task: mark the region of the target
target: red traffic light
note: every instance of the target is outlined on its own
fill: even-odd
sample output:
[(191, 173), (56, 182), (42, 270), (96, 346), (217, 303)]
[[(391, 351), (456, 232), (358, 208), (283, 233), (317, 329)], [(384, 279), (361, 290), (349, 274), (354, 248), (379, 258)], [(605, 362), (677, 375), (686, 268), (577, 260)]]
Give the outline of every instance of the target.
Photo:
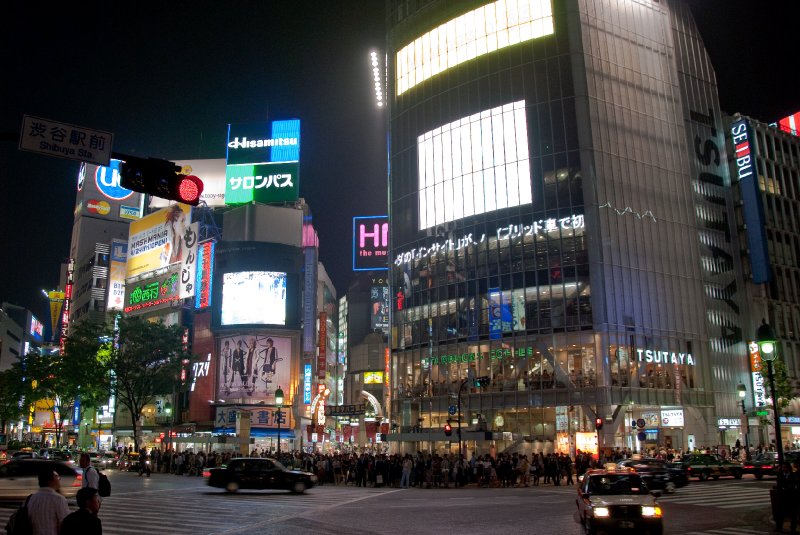
[(446, 436), (451, 436), (452, 431), (452, 427), (450, 423), (446, 423), (444, 427), (444, 431)]
[(178, 175), (175, 187), (175, 192), (176, 200), (183, 203), (193, 205), (198, 205), (204, 186), (203, 182), (196, 176), (192, 175)]
[(599, 417), (595, 419), (595, 426), (598, 431), (603, 428), (603, 423), (604, 423), (602, 418)]

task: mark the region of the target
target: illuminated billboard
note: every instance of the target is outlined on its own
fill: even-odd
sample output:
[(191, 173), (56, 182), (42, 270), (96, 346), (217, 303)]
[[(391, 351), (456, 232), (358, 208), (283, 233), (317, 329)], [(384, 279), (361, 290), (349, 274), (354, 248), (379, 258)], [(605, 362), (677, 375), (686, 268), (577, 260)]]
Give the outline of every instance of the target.
[(363, 380), (364, 384), (383, 384), (383, 378), (384, 374), (383, 371), (369, 371), (364, 373)]
[(259, 325), (285, 325), (286, 321), (287, 284), (287, 274), (282, 272), (262, 271), (243, 271), (223, 274), (222, 279), (221, 325), (225, 326), (246, 324)]
[(175, 204), (147, 216), (130, 224), (127, 261), (127, 276), (129, 277), (181, 262), (187, 251), (183, 238), (191, 221), (191, 206), (182, 204)]
[(35, 316), (31, 315), (31, 320), (29, 333), (33, 338), (37, 342), (42, 342), (44, 334), (44, 328), (43, 323), (39, 320)]
[(532, 196), (525, 101), (518, 101), (468, 116), (425, 133), (418, 137), (419, 229), (423, 230), (444, 223), (498, 210), (532, 203)]
[(389, 227), (388, 216), (383, 216), (361, 216), (353, 218), (353, 271), (388, 270)]
[(372, 330), (379, 330), (388, 333), (389, 325), (389, 308), (390, 304), (389, 293), (389, 288), (387, 284), (382, 286), (372, 286), (370, 289), (370, 325)]
[(146, 280), (125, 284), (125, 299), (124, 310), (126, 314), (147, 312), (169, 307), (174, 302), (180, 300), (180, 276), (177, 270)]
[(419, 37), (400, 50), (396, 56), (396, 92), (398, 96), (426, 80), (446, 70), (497, 50), (554, 33), (551, 0), (499, 0), (463, 14), (439, 26)]
[(289, 393), (292, 356), (292, 338), (260, 334), (244, 334), (223, 337), (219, 341), (219, 356), (218, 360), (219, 372), (217, 376), (219, 393), (224, 396), (240, 399), (252, 398), (275, 404), (275, 391), (279, 385)]
[(291, 202), (299, 199), (299, 163), (293, 163), (228, 165), (226, 169), (225, 204), (228, 205), (255, 202), (267, 203), (282, 202)]
[(123, 240), (112, 240), (109, 268), (107, 310), (121, 310), (124, 308), (125, 286), (127, 254), (128, 243)]
[(75, 217), (84, 215), (96, 218), (112, 220), (135, 220), (140, 218), (142, 214), (142, 202), (144, 195), (122, 187), (120, 181), (119, 168), (121, 161), (112, 159), (108, 166), (93, 165), (85, 162), (80, 165), (77, 182), (77, 192), (74, 213)]
[(289, 119), (262, 123), (229, 124), (228, 133), (227, 156), (227, 166), (246, 164), (293, 162), (299, 161), (300, 139), (300, 119)]
[(779, 129), (787, 133), (797, 136), (798, 134), (798, 128), (800, 128), (800, 111), (793, 114), (783, 118), (778, 121)]
[(215, 241), (209, 240), (199, 245), (197, 259), (196, 280), (195, 309), (201, 309), (210, 307), (212, 300), (213, 269)]

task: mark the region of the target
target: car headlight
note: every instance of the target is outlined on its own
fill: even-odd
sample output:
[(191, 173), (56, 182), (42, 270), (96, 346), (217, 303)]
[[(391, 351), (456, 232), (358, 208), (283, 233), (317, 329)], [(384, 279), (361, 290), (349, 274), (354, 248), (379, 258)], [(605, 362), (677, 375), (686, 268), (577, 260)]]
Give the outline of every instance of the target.
[(318, 477), (315, 475), (311, 475), (310, 478), (311, 481), (315, 483), (318, 481)]
[(662, 511), (660, 506), (642, 506), (642, 517), (662, 517)]
[(594, 510), (594, 516), (598, 518), (606, 518), (610, 516), (610, 511), (608, 507), (596, 507)]

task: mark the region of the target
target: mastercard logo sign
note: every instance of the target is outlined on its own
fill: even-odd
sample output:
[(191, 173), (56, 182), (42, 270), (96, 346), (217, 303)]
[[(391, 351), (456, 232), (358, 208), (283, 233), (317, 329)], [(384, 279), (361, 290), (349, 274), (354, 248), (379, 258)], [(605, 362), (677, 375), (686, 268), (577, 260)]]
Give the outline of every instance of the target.
[(111, 207), (109, 203), (105, 201), (99, 200), (91, 199), (86, 202), (86, 211), (92, 214), (105, 215), (110, 214)]

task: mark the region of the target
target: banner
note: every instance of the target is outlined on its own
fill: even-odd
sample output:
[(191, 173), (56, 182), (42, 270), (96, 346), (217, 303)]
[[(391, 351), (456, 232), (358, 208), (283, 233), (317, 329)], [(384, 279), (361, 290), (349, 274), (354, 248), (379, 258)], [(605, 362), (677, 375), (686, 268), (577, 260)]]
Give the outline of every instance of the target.
[(275, 404), (275, 390), (280, 386), (287, 394), (284, 403), (288, 405), (290, 401), (290, 385), (292, 353), (292, 342), (290, 338), (257, 334), (244, 334), (220, 338), (218, 383), (218, 391), (220, 396), (246, 399), (250, 404), (262, 401), (268, 404)]
[(191, 206), (182, 204), (175, 204), (147, 216), (130, 224), (127, 263), (127, 278), (178, 263), (182, 263), (184, 256), (189, 252), (185, 250), (183, 239), (191, 222)]
[(199, 223), (195, 222), (188, 227), (182, 238), (185, 253), (182, 258), (182, 263), (180, 279), (180, 299), (195, 297), (196, 289), (196, 273), (198, 262), (198, 243)]

